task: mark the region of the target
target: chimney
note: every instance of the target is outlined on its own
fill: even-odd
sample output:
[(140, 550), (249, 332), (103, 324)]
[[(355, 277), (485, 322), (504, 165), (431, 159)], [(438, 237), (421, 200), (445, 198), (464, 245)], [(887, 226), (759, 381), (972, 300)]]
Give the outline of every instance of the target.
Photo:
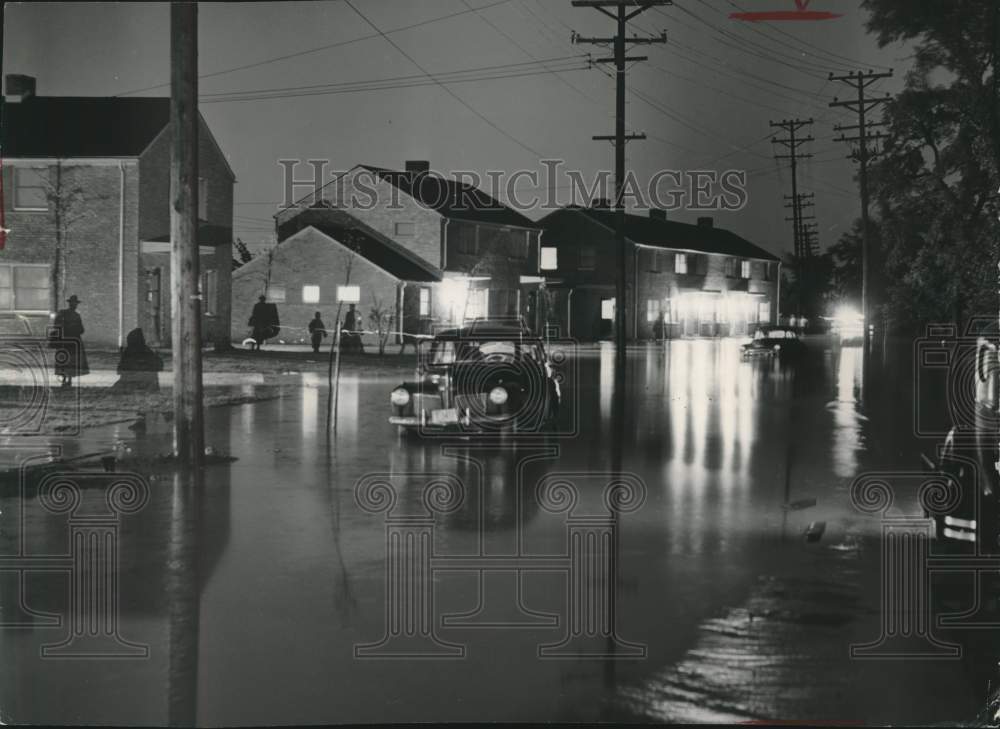
[(7, 74), (5, 77), (5, 96), (10, 97), (19, 97), (21, 102), (35, 96), (36, 86), (36, 81), (35, 77), (17, 74)]
[(415, 176), (419, 174), (427, 174), (430, 170), (430, 165), (429, 161), (417, 160), (409, 160), (405, 162), (405, 171), (412, 176)]
[(712, 217), (699, 217), (697, 220), (697, 224), (699, 227), (714, 228), (714, 222)]
[(663, 221), (667, 221), (667, 211), (663, 209), (658, 209), (654, 208), (649, 210), (649, 217), (654, 220)]

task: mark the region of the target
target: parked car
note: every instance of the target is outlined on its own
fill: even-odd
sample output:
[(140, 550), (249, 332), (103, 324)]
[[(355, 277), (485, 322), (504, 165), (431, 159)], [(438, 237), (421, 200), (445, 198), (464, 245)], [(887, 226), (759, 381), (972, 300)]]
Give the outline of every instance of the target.
[(742, 356), (746, 359), (779, 356), (783, 357), (800, 355), (804, 351), (805, 346), (795, 331), (791, 329), (782, 327), (765, 327), (757, 330), (752, 340), (742, 346)]
[(997, 347), (981, 337), (976, 345), (975, 364), (967, 374), (975, 378), (968, 388), (963, 388), (972, 407), (968, 412), (959, 412), (960, 422), (954, 424), (944, 441), (932, 456), (921, 454), (926, 471), (939, 475), (946, 501), (954, 507), (931, 512), (925, 508), (925, 516), (934, 520), (936, 537), (940, 540), (955, 543), (978, 543), (981, 553), (995, 553), (1000, 551), (1000, 474), (997, 469), (1000, 458), (1000, 417), (998, 409), (1000, 390), (1000, 369), (997, 358)]
[(554, 376), (543, 342), (526, 330), (511, 326), (478, 322), (471, 326), (441, 332), (421, 347), (415, 379), (398, 385), (390, 394), (391, 415), (388, 421), (403, 430), (476, 432), (541, 431), (554, 427), (561, 398), (560, 387)]

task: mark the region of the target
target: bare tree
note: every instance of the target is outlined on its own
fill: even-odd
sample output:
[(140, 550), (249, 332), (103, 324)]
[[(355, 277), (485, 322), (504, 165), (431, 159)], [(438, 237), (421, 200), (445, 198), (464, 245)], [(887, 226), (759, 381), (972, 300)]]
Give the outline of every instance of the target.
[(85, 195), (85, 188), (76, 182), (74, 172), (80, 168), (76, 166), (66, 167), (61, 160), (57, 160), (54, 167), (54, 173), (43, 179), (47, 204), (52, 213), (55, 232), (55, 248), (51, 273), (51, 303), (53, 312), (57, 310), (65, 295), (67, 272), (69, 266), (71, 231), (82, 221), (96, 216), (91, 203), (108, 199), (106, 195), (93, 196), (88, 199)]
[(372, 306), (369, 312), (369, 321), (376, 334), (378, 347), (379, 356), (384, 355), (386, 346), (389, 338), (391, 336), (396, 317), (394, 311), (389, 307), (385, 305), (381, 298), (376, 296), (373, 291), (372, 296)]

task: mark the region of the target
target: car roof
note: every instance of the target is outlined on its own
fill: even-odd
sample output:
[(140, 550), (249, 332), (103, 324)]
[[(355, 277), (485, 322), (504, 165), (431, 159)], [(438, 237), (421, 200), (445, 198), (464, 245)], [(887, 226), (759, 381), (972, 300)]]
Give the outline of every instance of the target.
[(471, 325), (442, 331), (435, 335), (434, 340), (488, 339), (505, 340), (526, 340), (536, 342), (542, 341), (525, 327), (520, 327), (502, 323), (485, 321), (483, 322), (475, 322)]

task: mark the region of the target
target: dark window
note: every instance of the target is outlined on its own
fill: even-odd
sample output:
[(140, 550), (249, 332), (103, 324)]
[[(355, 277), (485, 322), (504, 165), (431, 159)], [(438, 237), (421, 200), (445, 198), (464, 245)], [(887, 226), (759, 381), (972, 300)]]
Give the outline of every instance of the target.
[(459, 225), (452, 224), (452, 227), (449, 229), (455, 243), (455, 249), (457, 254), (474, 255), (477, 253), (477, 226), (457, 224)]
[(578, 268), (582, 270), (594, 270), (596, 263), (596, 252), (594, 244), (584, 244), (579, 250), (579, 261)]
[(707, 275), (708, 271), (708, 255), (695, 255), (695, 272), (699, 275)]
[(737, 258), (727, 258), (725, 262), (725, 273), (726, 277), (731, 278), (737, 278)]

